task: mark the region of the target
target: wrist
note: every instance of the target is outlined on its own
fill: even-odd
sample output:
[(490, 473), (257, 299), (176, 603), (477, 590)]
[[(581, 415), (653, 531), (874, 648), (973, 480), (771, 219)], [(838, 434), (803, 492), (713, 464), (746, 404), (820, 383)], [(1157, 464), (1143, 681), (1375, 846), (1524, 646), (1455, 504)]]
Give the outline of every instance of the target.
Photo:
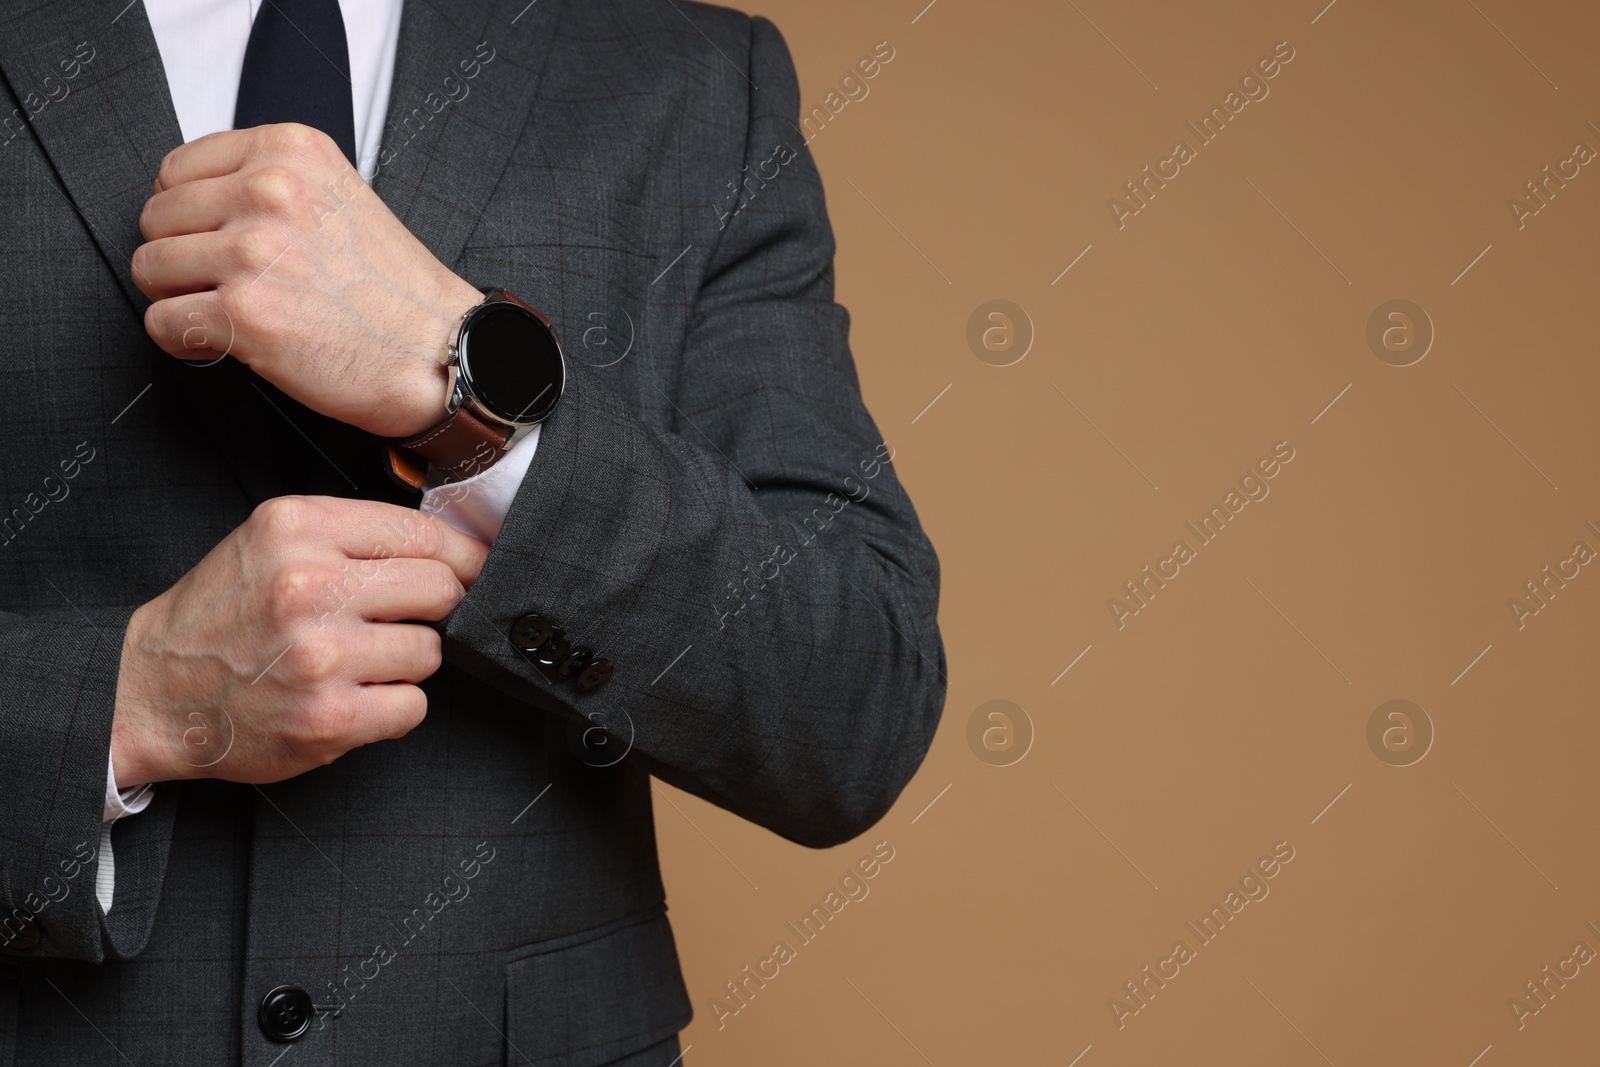
[(111, 734), (110, 756), (116, 772), (116, 784), (119, 789), (176, 777), (165, 766), (150, 709), (154, 706), (150, 673), (139, 661), (144, 635), (147, 631), (154, 602), (142, 606), (133, 613), (125, 633), (121, 654)]
[(416, 371), (407, 385), (401, 403), (405, 415), (401, 423), (406, 429), (390, 436), (404, 438), (418, 435), (443, 420), (447, 414), (448, 365), (450, 351), (463, 317), (483, 300), (483, 292), (451, 273), (447, 278), (440, 295), (432, 304), (432, 312), (424, 328), (424, 343)]

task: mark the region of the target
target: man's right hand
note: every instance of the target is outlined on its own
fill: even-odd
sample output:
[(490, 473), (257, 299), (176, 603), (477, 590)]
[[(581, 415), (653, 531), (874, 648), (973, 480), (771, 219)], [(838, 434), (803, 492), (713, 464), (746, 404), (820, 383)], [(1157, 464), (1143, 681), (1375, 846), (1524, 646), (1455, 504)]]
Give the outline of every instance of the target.
[(419, 511), (377, 502), (321, 497), (285, 497), (267, 501), (170, 589), (133, 613), (124, 639), (112, 735), (112, 754), (118, 786), (204, 776), (254, 784), (279, 781), (331, 762), (356, 746), (405, 735), (423, 720), (427, 701), (418, 684), (440, 668), (442, 653), (440, 634), (420, 621), (440, 621), (452, 611), (482, 567), (488, 547)]

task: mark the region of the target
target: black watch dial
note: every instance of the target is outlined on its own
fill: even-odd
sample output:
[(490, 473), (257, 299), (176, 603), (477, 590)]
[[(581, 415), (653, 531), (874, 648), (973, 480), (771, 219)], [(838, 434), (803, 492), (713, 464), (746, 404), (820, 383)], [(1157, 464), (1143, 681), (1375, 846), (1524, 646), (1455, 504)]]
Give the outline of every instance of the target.
[(469, 392), (488, 412), (511, 424), (526, 425), (542, 421), (554, 408), (564, 388), (564, 365), (559, 345), (552, 331), (530, 311), (511, 303), (490, 303), (476, 310), (462, 329), (458, 351), (459, 371)]

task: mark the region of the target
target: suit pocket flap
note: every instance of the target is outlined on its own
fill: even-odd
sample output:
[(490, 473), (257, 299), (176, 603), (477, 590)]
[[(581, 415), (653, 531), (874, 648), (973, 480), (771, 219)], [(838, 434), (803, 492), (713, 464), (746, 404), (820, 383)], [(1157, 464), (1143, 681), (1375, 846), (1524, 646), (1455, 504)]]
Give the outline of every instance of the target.
[(663, 913), (616, 928), (600, 928), (596, 936), (580, 935), (531, 947), (506, 966), (506, 1017), (509, 1063), (533, 1062), (543, 1067), (595, 1067), (664, 1039), (686, 1027), (693, 1013), (682, 980), (671, 928)]

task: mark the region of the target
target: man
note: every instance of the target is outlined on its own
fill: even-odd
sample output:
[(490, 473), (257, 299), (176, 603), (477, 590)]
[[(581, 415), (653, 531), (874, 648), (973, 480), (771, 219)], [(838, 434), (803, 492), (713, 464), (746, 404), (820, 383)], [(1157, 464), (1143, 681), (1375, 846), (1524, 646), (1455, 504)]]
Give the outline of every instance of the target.
[(678, 0), (250, 1), (156, 0), (121, 6), (53, 0), (0, 15), (0, 343), (6, 374), (0, 598), (0, 1064), (673, 1064), (690, 1011), (667, 921), (651, 820), (651, 774), (811, 847), (859, 835), (886, 811), (927, 750), (945, 694), (935, 559), (861, 397), (832, 283), (832, 240), (816, 170), (796, 129), (797, 83), (784, 43), (770, 22)]

